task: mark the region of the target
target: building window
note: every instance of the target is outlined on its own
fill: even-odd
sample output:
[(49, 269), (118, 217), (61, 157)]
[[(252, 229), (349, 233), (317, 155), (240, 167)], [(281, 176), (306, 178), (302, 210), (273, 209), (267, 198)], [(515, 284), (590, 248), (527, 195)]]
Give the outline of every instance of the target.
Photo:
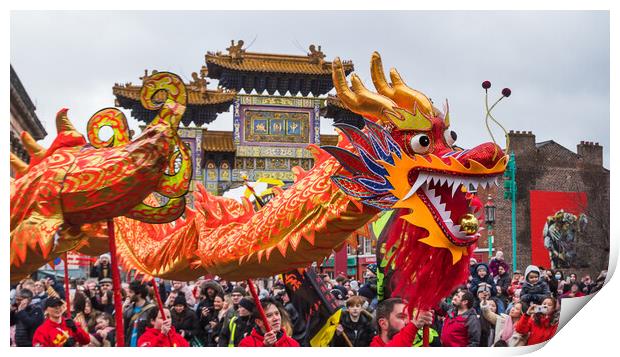
[(371, 239), (367, 237), (362, 237), (362, 250), (364, 255), (368, 255), (372, 254), (372, 250)]

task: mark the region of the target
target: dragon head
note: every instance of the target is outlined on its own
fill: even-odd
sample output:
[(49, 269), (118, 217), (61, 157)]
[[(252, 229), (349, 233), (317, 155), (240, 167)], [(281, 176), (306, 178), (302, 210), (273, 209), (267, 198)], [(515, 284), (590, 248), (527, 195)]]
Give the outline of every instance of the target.
[[(370, 92), (355, 73), (351, 77), (351, 87), (349, 87), (340, 60), (335, 59), (332, 71), (333, 81), (339, 98), (348, 109), (364, 117), (365, 126), (362, 130), (346, 124), (335, 125), (345, 135), (339, 146), (323, 147), (342, 164), (349, 173), (332, 177), (333, 182), (349, 195), (358, 199), (363, 203), (384, 210), (395, 209), (400, 220), (392, 226), (388, 246), (399, 247), (401, 251), (420, 255), (421, 249), (436, 249), (428, 255), (441, 256), (444, 265), (464, 265), (462, 256), (471, 254), (480, 235), (482, 215), (482, 204), (472, 191), (477, 188), (495, 184), (506, 168), (508, 158), (499, 146), (493, 143), (485, 143), (470, 149), (463, 149), (455, 145), (457, 135), (450, 127), (449, 109), (446, 101), (444, 111), (438, 110), (424, 94), (407, 86), (394, 68), (390, 72), (391, 84), (386, 81), (380, 57), (375, 51), (371, 61), (372, 80), (378, 93)], [(410, 266), (411, 282), (421, 277), (420, 271), (429, 260), (416, 259), (416, 266)], [(400, 262), (411, 265), (412, 258), (400, 253)]]

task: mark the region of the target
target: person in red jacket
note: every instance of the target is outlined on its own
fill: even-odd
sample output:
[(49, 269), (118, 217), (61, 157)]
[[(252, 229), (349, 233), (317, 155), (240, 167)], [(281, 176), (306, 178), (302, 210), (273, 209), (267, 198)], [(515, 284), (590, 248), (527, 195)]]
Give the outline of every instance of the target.
[(258, 308), (254, 308), (253, 317), (255, 321), (256, 327), (252, 330), (251, 334), (240, 341), (239, 347), (300, 347), (299, 343), (292, 338), (288, 336), (282, 327), (282, 315), (284, 310), (280, 303), (272, 298), (263, 298), (260, 302), (264, 310), (267, 321), (271, 330), (267, 332)]
[(429, 311), (420, 311), (414, 319), (409, 319), (405, 302), (400, 298), (391, 298), (383, 301), (377, 305), (376, 312), (376, 320), (380, 333), (374, 337), (370, 344), (370, 347), (410, 347), (412, 346), (418, 330), (426, 325), (430, 325), (433, 320), (433, 314)]
[(480, 322), (477, 316), (475, 309), (473, 309), (474, 297), (470, 291), (465, 290), (461, 290), (454, 295), (452, 299), (452, 307), (446, 306), (448, 304), (442, 303), (442, 310), (448, 311), (447, 315), (442, 328), (441, 339), (442, 346), (447, 347), (478, 347), (480, 342), (481, 330)]
[(522, 315), (520, 319), (515, 325), (514, 331), (524, 336), (528, 336), (526, 345), (532, 345), (544, 342), (548, 340), (555, 335), (558, 326), (559, 318), (559, 311), (556, 311), (556, 299), (552, 297), (544, 298), (542, 305), (531, 304), (526, 313)]
[(170, 312), (168, 309), (163, 309), (165, 314), (166, 320), (163, 320), (162, 315), (158, 308), (148, 310), (147, 321), (150, 327), (147, 327), (145, 331), (138, 340), (137, 347), (189, 347), (189, 343), (180, 334), (176, 332), (172, 324)]
[(44, 307), (44, 311), (47, 317), (43, 323), (36, 330), (33, 336), (32, 345), (36, 347), (65, 347), (84, 346), (89, 344), (90, 340), (90, 335), (85, 331), (71, 319), (66, 319), (62, 316), (66, 309), (65, 304), (62, 300), (56, 297), (49, 297), (45, 302)]

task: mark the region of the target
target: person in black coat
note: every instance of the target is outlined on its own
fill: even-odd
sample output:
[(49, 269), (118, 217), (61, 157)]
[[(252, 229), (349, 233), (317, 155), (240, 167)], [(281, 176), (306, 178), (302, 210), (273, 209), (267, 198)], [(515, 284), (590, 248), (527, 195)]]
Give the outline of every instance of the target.
[(194, 312), (188, 308), (185, 295), (181, 294), (175, 298), (171, 312), (172, 324), (178, 333), (185, 338), (188, 342), (191, 342), (192, 338), (199, 333), (198, 321)]
[[(342, 313), (339, 324), (330, 345), (337, 347), (365, 347), (369, 346), (375, 334), (375, 329), (373, 325), (372, 319), (369, 314), (364, 313), (362, 306), (364, 302), (363, 298), (357, 296), (353, 296), (347, 300), (346, 304), (347, 310)], [(344, 337), (345, 333), (351, 346)]]
[(224, 295), (217, 293), (213, 302), (213, 306), (205, 308), (203, 313), (200, 318), (200, 327), (201, 337), (204, 345), (210, 347), (218, 347), (219, 337), (222, 331), (226, 317), (225, 311), (223, 311), (224, 303)]
[(489, 273), (489, 269), (486, 263), (480, 263), (476, 265), (475, 274), (472, 279), (471, 284), (470, 291), (475, 298), (477, 296), (478, 288), (480, 283), (486, 283), (490, 285), (491, 289), (491, 296), (496, 296), (497, 292), (495, 283), (492, 277)]
[(250, 335), (255, 325), (254, 322), (253, 314), (255, 307), (253, 300), (246, 298), (242, 298), (239, 303), (239, 307), (230, 320), (222, 326), (222, 329), (219, 337), (218, 344), (219, 347), (229, 347), (238, 346), (241, 340), (247, 336)]
[(112, 278), (110, 258), (110, 254), (102, 254), (99, 258), (95, 263), (90, 272), (89, 277), (96, 278), (100, 281), (105, 278)]
[(541, 277), (539, 268), (533, 265), (531, 265), (526, 268), (525, 275), (525, 281), (521, 291), (520, 298), (525, 311), (531, 303), (538, 304), (542, 304), (543, 300), (552, 295), (546, 282)]
[(15, 336), (15, 342), (18, 347), (32, 347), (32, 341), (35, 330), (43, 323), (44, 319), (43, 313), (40, 307), (36, 304), (31, 304), (34, 295), (33, 292), (27, 289), (22, 289), (16, 298), (15, 309), (11, 311), (11, 319), (16, 323)]

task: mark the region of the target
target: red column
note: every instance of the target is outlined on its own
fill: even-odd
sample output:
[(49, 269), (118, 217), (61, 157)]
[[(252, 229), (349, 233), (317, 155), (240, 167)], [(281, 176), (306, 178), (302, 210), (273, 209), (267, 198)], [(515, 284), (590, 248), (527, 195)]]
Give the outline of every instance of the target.
[(345, 244), (335, 255), (334, 258), (334, 278), (338, 276), (338, 275), (342, 273), (346, 276), (347, 272), (347, 248)]

